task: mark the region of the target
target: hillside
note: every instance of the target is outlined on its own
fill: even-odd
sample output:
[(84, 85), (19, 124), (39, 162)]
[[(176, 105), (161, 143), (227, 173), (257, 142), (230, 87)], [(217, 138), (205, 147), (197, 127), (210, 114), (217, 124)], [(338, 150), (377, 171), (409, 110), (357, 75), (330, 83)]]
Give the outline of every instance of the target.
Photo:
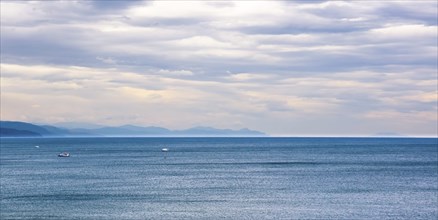
[(0, 121), (0, 131), (1, 137), (11, 137), (20, 136), (18, 137), (27, 136), (49, 136), (53, 133), (50, 132), (46, 129), (40, 126), (35, 125), (30, 123), (21, 122), (13, 121)]
[(0, 137), (40, 137), (41, 135), (41, 134), (30, 131), (13, 129), (11, 128), (6, 128), (0, 127)]
[(35, 136), (51, 137), (56, 136), (72, 137), (73, 136), (114, 136), (137, 137), (166, 137), (166, 136), (170, 137), (175, 136), (182, 137), (187, 136), (192, 137), (199, 136), (216, 137), (262, 136), (266, 136), (264, 133), (257, 131), (246, 129), (246, 128), (238, 130), (226, 129), (218, 129), (210, 127), (196, 127), (183, 130), (170, 130), (166, 128), (152, 126), (146, 127), (127, 125), (115, 127), (87, 128), (77, 128), (71, 129), (58, 127), (50, 125), (37, 125), (25, 122), (9, 121), (0, 121), (1, 137), (12, 137)]

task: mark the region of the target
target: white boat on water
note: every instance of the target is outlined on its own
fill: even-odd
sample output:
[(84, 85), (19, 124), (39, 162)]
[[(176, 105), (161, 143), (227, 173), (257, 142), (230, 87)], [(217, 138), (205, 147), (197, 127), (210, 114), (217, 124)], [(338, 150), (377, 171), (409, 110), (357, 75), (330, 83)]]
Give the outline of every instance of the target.
[(168, 152), (170, 150), (167, 148), (162, 148), (161, 151), (164, 152)]
[(70, 154), (67, 152), (63, 152), (59, 154), (58, 153), (58, 157), (70, 157)]

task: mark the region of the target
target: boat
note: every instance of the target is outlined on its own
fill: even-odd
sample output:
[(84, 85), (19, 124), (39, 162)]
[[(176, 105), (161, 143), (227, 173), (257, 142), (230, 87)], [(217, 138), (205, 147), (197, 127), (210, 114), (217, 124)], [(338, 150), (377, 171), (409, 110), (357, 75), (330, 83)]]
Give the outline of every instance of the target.
[(161, 151), (164, 152), (168, 152), (170, 150), (167, 148), (162, 148)]
[(63, 152), (59, 154), (58, 153), (58, 157), (70, 157), (70, 154), (67, 152)]

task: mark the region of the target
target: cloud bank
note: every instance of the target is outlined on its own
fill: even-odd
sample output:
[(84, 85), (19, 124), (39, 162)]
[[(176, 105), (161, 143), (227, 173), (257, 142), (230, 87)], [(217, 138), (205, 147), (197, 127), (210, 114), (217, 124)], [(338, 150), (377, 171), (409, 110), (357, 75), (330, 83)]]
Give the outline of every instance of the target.
[(437, 136), (437, 39), (438, 35), (436, 1), (253, 1), (109, 1), (1, 1), (1, 120), (22, 120), (31, 122), (52, 123), (75, 121), (112, 125), (129, 124), (162, 126), (177, 129), (203, 125), (235, 129), (247, 127), (276, 135), (366, 135), (383, 132), (394, 132), (409, 135)]

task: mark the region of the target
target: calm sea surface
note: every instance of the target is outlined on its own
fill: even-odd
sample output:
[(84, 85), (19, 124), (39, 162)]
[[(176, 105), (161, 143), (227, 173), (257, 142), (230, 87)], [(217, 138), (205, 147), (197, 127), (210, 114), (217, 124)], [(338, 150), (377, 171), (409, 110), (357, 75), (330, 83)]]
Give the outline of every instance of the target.
[[(0, 219), (438, 219), (438, 139), (380, 138), (23, 138), (13, 139), (1, 139), (1, 200)], [(56, 157), (63, 150), (72, 153), (70, 158)], [(160, 152), (163, 147), (169, 148), (169, 152)]]

